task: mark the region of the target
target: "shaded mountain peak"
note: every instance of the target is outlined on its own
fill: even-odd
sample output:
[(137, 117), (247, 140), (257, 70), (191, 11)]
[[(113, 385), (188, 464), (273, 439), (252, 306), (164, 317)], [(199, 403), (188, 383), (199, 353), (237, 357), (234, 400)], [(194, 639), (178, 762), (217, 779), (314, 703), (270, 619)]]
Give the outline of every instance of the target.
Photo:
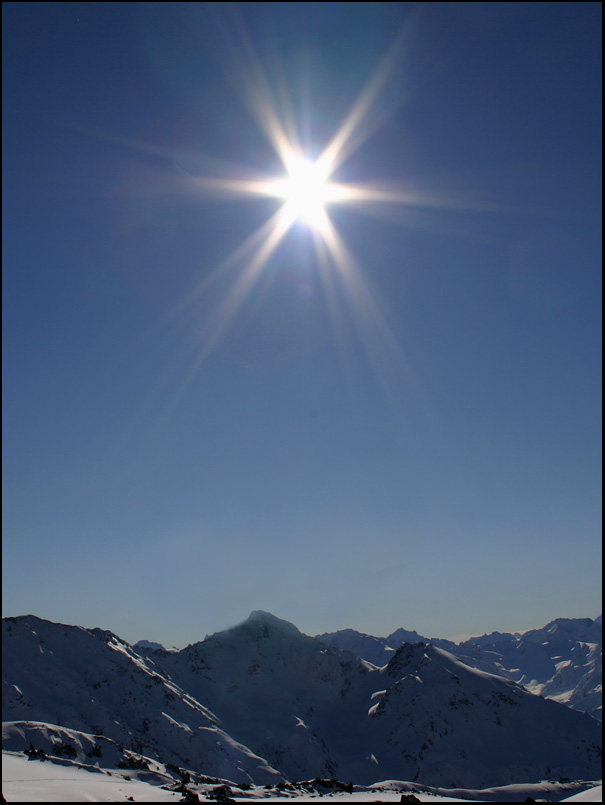
[(420, 642), (402, 644), (395, 652), (384, 670), (390, 676), (395, 676), (399, 677), (410, 674), (414, 675), (419, 673), (420, 667), (429, 656), (428, 651), (432, 648), (431, 644)]
[(285, 629), (294, 633), (300, 633), (297, 627), (293, 624), (272, 614), (272, 613), (262, 610), (253, 610), (244, 623), (252, 623), (265, 625), (269, 628)]
[(392, 644), (411, 643), (422, 642), (426, 642), (427, 638), (422, 636), (414, 630), (408, 630), (404, 628), (399, 628), (387, 636), (386, 640)]
[(251, 638), (255, 640), (264, 640), (269, 639), (280, 640), (299, 637), (304, 637), (297, 627), (291, 623), (263, 610), (256, 610), (251, 612), (247, 619), (238, 625), (213, 636), (222, 639), (234, 636)]

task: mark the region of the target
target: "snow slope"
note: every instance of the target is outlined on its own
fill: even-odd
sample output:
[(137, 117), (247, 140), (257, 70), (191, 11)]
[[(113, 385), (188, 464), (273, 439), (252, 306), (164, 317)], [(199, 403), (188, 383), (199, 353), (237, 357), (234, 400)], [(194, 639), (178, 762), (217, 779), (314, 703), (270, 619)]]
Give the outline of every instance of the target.
[(126, 780), (125, 776), (86, 769), (70, 763), (62, 765), (50, 762), (29, 762), (23, 754), (3, 752), (2, 764), (3, 774), (3, 793), (8, 802), (94, 802), (125, 801), (130, 797), (139, 802), (175, 802), (180, 800), (180, 794), (163, 790), (159, 787), (139, 780)]
[[(174, 790), (175, 785), (161, 787), (139, 778), (139, 773), (117, 769), (96, 770), (90, 767), (83, 767), (72, 761), (59, 761), (31, 762), (22, 754), (14, 752), (3, 752), (3, 794), (8, 802), (115, 802), (124, 801), (153, 802), (183, 802), (183, 792)], [(401, 782), (389, 781), (370, 788), (358, 788), (352, 793), (311, 786), (287, 790), (252, 787), (245, 791), (228, 784), (231, 799), (241, 802), (260, 799), (264, 802), (283, 802), (285, 797), (316, 801), (365, 802), (373, 801), (400, 802), (401, 793), (411, 792), (422, 802), (488, 801), (521, 802), (532, 796), (535, 800), (597, 802), (602, 801), (601, 786), (588, 787), (576, 784), (552, 784), (511, 786), (481, 791), (468, 790), (450, 791), (422, 790)], [(221, 785), (188, 783), (187, 789), (207, 801)], [(561, 795), (579, 789), (579, 792), (561, 800)]]

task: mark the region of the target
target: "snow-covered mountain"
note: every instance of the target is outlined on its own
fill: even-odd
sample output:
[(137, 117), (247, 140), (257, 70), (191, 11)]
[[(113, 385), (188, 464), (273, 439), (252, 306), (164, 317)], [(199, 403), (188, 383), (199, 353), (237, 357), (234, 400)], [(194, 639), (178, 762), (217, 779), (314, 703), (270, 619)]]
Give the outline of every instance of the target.
[(479, 638), (472, 638), (456, 647), (456, 655), (472, 665), (514, 680), (532, 692), (567, 704), (601, 719), (602, 687), (602, 624), (587, 617), (586, 619), (556, 619), (542, 628), (513, 635), (496, 633)]
[(242, 624), (173, 653), (143, 646), (133, 647), (110, 632), (56, 624), (30, 616), (6, 619), (3, 623), (3, 720), (44, 722), (94, 735), (102, 734), (127, 749), (209, 775), (236, 781), (270, 782), (328, 777), (368, 784), (387, 779), (413, 779), (429, 785), (478, 787), (558, 778), (593, 779), (600, 777), (600, 725), (591, 717), (533, 695), (511, 681), (469, 667), (444, 650), (425, 643), (403, 644), (382, 669), (301, 633), (296, 627), (265, 612), (255, 612)]
[(416, 632), (400, 628), (386, 637), (377, 637), (360, 632), (353, 629), (345, 629), (330, 633), (316, 635), (317, 639), (332, 647), (347, 651), (380, 667), (388, 663), (396, 650), (404, 643), (429, 642), (433, 645), (452, 652), (457, 648), (454, 642), (438, 638), (427, 638)]
[(226, 734), (221, 728), (219, 719), (206, 707), (160, 672), (152, 659), (108, 631), (56, 624), (31, 616), (3, 619), (3, 721), (38, 721), (105, 736), (125, 747), (182, 767), (207, 769), (207, 774), (236, 781), (264, 778), (265, 782), (283, 778), (260, 758)]
[[(520, 633), (494, 633), (470, 639), (459, 644), (439, 639), (430, 639), (431, 644), (445, 649), (471, 666), (512, 680), (526, 687), (529, 691), (565, 704), (601, 719), (602, 685), (602, 627), (600, 616), (596, 619), (556, 619), (542, 628)], [(347, 650), (379, 666), (386, 664), (395, 650), (405, 642), (427, 642), (427, 638), (401, 628), (385, 638), (375, 637), (346, 629), (337, 632), (318, 635), (318, 639), (331, 646)]]
[[(562, 770), (562, 764), (583, 762), (587, 745), (583, 736), (569, 743), (569, 729), (574, 722), (566, 719), (581, 716), (586, 726), (601, 728), (594, 719), (533, 695), (511, 681), (471, 668), (446, 651), (428, 644), (416, 643), (401, 646), (386, 667), (379, 672), (385, 681), (385, 693), (377, 698), (373, 717), (389, 724), (387, 731), (381, 730), (375, 746), (393, 765), (405, 763), (404, 777), (411, 780), (440, 779), (440, 785), (451, 787), (460, 776), (478, 787), (484, 787), (484, 768), (491, 765), (490, 774), (500, 779), (507, 777), (518, 782), (525, 775), (534, 780), (542, 773), (547, 777), (570, 776)], [(591, 757), (597, 762), (599, 750)], [(500, 759), (494, 768), (495, 757)]]

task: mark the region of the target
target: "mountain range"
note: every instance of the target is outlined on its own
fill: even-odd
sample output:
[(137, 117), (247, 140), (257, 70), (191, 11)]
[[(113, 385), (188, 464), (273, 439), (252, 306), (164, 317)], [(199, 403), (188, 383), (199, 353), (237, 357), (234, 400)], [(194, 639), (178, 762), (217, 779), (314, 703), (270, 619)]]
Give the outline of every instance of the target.
[(519, 633), (504, 633), (496, 632), (459, 643), (437, 638), (427, 639), (416, 632), (399, 629), (385, 638), (372, 636), (349, 629), (318, 635), (317, 638), (328, 645), (349, 651), (379, 666), (386, 665), (395, 650), (405, 642), (429, 642), (446, 650), (470, 666), (501, 676), (516, 682), (531, 692), (557, 701), (602, 719), (602, 625), (600, 616), (595, 619), (556, 619), (542, 628)]
[(436, 786), (477, 788), (550, 779), (598, 779), (600, 775), (600, 724), (591, 716), (529, 692), (515, 681), (470, 665), (443, 647), (419, 639), (388, 647), (388, 662), (379, 665), (315, 638), (303, 634), (293, 625), (265, 612), (253, 612), (244, 623), (175, 652), (141, 643), (133, 646), (109, 631), (57, 624), (32, 616), (3, 619), (3, 718), (13, 751), (26, 749), (35, 723), (84, 733), (100, 742), (99, 735), (125, 749), (181, 767), (236, 782), (271, 783), (317, 777), (348, 780), (365, 785), (389, 779), (408, 780)]

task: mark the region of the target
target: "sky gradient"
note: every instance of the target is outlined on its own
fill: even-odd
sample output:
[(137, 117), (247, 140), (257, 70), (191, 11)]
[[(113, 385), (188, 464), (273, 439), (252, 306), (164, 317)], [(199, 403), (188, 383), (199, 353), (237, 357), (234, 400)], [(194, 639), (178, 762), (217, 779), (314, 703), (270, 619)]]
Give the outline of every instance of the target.
[[(248, 3), (243, 5), (170, 3), (8, 3), (3, 4), (3, 510), (3, 614), (33, 614), (56, 621), (108, 628), (133, 642), (143, 637), (179, 647), (243, 620), (252, 609), (267, 609), (311, 634), (350, 627), (382, 636), (401, 626), (429, 636), (450, 637), (539, 627), (555, 617), (596, 617), (601, 607), (601, 3)], [(231, 197), (201, 180), (283, 176), (283, 167), (264, 131), (252, 93), (269, 100), (279, 119), (295, 129), (309, 159), (319, 156), (367, 86), (378, 75), (384, 79), (333, 178), (339, 182), (377, 186), (407, 201), (332, 205), (327, 212), (357, 268), (323, 265), (303, 221), (291, 227), (228, 319), (225, 313), (246, 274), (249, 258), (223, 265), (281, 206), (275, 198)]]

